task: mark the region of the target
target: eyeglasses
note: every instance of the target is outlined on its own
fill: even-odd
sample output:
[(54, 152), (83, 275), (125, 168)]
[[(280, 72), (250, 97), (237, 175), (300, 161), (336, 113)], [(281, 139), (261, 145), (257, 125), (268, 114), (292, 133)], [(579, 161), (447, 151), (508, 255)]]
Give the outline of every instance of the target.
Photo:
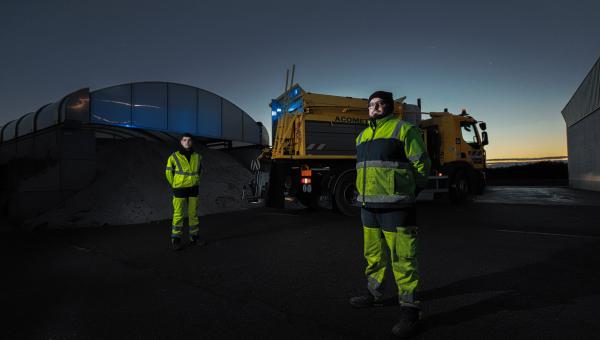
[(384, 107), (388, 105), (387, 102), (381, 101), (379, 102), (372, 102), (368, 104), (368, 107), (369, 109), (374, 108), (378, 106), (380, 107)]

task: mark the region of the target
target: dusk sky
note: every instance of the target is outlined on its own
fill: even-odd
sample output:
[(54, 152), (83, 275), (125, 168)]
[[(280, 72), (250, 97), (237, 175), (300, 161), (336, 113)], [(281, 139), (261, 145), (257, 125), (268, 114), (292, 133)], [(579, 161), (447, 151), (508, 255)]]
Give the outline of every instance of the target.
[(566, 156), (566, 127), (560, 112), (600, 55), (600, 1), (445, 1), (226, 1), (5, 1), (0, 2), (0, 104), (0, 126), (80, 88), (89, 86), (93, 90), (122, 83), (149, 80), (178, 82), (206, 89), (230, 100), (270, 128), (269, 101), (283, 92), (286, 69), (296, 63), (296, 80), (306, 91), (364, 98), (377, 89), (391, 90), (396, 97), (407, 96), (407, 101), (413, 103), (420, 97), (425, 111), (440, 111), (445, 108), (458, 113), (463, 106), (476, 118), (487, 122), (490, 139), (487, 158)]

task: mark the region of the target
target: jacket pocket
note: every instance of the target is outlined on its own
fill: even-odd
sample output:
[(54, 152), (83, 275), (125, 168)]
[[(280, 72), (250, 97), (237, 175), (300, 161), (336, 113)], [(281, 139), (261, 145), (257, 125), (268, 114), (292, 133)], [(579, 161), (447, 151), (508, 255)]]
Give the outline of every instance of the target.
[(368, 175), (366, 179), (366, 195), (380, 196), (381, 195), (392, 195), (394, 192), (394, 173), (390, 169), (382, 168), (372, 167), (368, 169)]
[(410, 172), (401, 168), (400, 170), (395, 170), (393, 178), (394, 178), (394, 193), (397, 195), (406, 195), (414, 193), (414, 181)]

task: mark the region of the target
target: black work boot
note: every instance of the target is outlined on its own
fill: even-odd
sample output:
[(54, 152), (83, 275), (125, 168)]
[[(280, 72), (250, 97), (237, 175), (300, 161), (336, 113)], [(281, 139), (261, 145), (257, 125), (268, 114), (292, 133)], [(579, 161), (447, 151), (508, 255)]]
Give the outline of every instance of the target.
[(413, 335), (417, 332), (419, 324), (420, 314), (420, 308), (411, 306), (400, 306), (400, 317), (398, 322), (393, 326), (392, 330), (392, 334), (398, 337), (403, 338), (409, 337)]
[(198, 235), (192, 235), (190, 238), (190, 245), (193, 246), (195, 245), (202, 246), (206, 245), (206, 242), (202, 240), (200, 240)]
[(181, 242), (181, 238), (177, 237), (173, 237), (172, 240), (173, 249), (176, 251), (181, 250), (182, 248)]
[(365, 294), (367, 295), (356, 296), (349, 299), (349, 301), (350, 305), (356, 308), (362, 308), (379, 306), (383, 306), (382, 298), (375, 298), (373, 295), (369, 294)]

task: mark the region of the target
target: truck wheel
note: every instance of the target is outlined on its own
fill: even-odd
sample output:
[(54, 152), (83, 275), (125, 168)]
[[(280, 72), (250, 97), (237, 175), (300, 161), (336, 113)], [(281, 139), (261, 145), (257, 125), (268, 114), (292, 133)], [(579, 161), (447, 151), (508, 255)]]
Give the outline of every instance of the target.
[(474, 193), (478, 195), (484, 194), (486, 185), (485, 177), (480, 173), (478, 173), (474, 176), (476, 177), (474, 183)]
[(355, 175), (351, 174), (347, 174), (340, 178), (335, 188), (334, 197), (335, 206), (338, 211), (342, 214), (348, 216), (358, 216), (360, 213), (360, 209), (357, 204), (357, 194), (355, 184)]
[(451, 182), (450, 187), (450, 201), (457, 203), (462, 203), (466, 201), (469, 194), (469, 178), (465, 170), (459, 168), (455, 173)]

